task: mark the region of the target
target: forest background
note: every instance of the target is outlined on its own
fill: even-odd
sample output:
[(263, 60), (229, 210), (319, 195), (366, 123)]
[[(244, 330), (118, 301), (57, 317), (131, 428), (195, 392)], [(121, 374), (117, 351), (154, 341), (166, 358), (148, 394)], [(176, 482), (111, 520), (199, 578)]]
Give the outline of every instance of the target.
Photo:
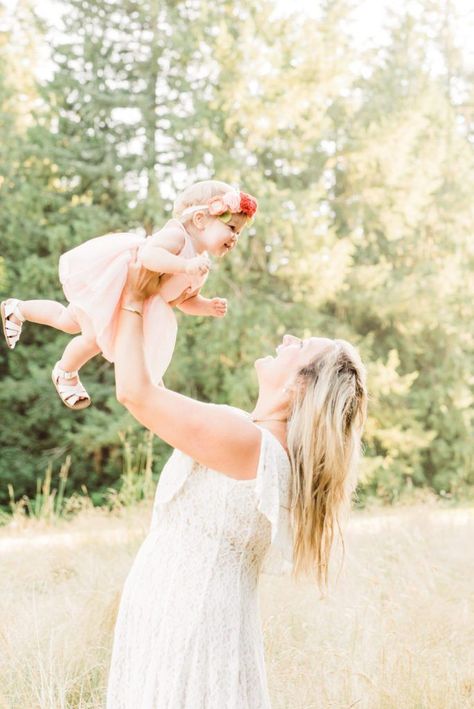
[[(259, 216), (231, 255), (215, 265), (204, 292), (229, 298), (229, 313), (223, 321), (179, 315), (178, 347), (165, 380), (168, 387), (199, 398), (250, 409), (256, 393), (253, 359), (272, 351), (284, 332), (345, 338), (358, 346), (368, 366), (371, 399), (358, 497), (361, 506), (369, 499), (392, 503), (420, 493), (456, 501), (471, 497), (474, 479), (473, 430), (474, 93), (472, 63), (456, 32), (467, 20), (452, 0), (422, 0), (401, 4), (371, 43), (360, 44), (350, 28), (356, 1), (325, 0), (312, 15), (275, 12), (275, 3), (264, 0), (229, 1), (187, 0), (61, 0), (51, 29), (46, 18), (33, 15), (34, 4), (20, 0), (13, 11), (0, 7), (0, 297), (63, 299), (56, 270), (60, 254), (85, 240), (110, 231), (157, 230), (170, 216), (174, 195), (192, 181), (217, 176), (259, 197)], [(15, 352), (0, 348), (0, 504), (6, 511), (12, 498), (38, 495), (37, 480), (60, 474), (64, 495), (85, 490), (100, 505), (125, 473), (145, 467), (157, 477), (168, 450), (158, 439), (149, 440), (114, 398), (113, 367), (100, 357), (88, 364), (82, 377), (94, 406), (76, 414), (64, 409), (51, 386), (50, 371), (68, 336), (29, 324)]]

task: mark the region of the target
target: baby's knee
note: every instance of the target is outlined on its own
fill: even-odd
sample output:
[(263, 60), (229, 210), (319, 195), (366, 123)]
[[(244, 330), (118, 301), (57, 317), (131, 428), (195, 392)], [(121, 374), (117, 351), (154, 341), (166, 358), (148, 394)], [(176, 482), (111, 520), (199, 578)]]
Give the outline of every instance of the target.
[(72, 334), (75, 335), (80, 333), (81, 329), (80, 325), (77, 320), (73, 317), (71, 313), (68, 309), (64, 309), (61, 313), (59, 317), (59, 329), (60, 329), (68, 334)]
[(95, 337), (89, 334), (82, 333), (82, 338), (84, 346), (88, 351), (92, 353), (97, 353), (101, 351), (97, 344)]

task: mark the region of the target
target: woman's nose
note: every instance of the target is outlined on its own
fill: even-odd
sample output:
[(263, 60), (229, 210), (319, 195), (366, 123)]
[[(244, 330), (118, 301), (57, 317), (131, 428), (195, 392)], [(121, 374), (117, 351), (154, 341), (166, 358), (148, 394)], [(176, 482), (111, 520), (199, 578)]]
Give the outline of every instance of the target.
[(290, 334), (286, 333), (283, 337), (283, 341), (282, 339), (283, 344), (290, 344), (298, 341), (298, 338)]

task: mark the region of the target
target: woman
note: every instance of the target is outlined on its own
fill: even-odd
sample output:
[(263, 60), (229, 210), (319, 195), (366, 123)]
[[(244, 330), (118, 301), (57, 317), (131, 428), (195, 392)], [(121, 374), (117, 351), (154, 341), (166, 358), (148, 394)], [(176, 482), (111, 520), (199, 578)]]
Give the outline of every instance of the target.
[(355, 484), (355, 472), (367, 404), (364, 369), (357, 352), (347, 342), (314, 337), (303, 340), (286, 334), (276, 350), (276, 357), (268, 356), (255, 361), (260, 396), (251, 415), (231, 407), (200, 402), (152, 384), (145, 366), (141, 312), (144, 302), (136, 287), (138, 267), (131, 265), (117, 332), (115, 372), (118, 398), (140, 422), (176, 449), (164, 468), (156, 492), (151, 529), (139, 551), (124, 586), (115, 632), (107, 696), (107, 709), (257, 709), (270, 707), (264, 664), (263, 647), (257, 600), (257, 582), (261, 570), (313, 572), (321, 586), (327, 582), (329, 555), (339, 515), (348, 504)]

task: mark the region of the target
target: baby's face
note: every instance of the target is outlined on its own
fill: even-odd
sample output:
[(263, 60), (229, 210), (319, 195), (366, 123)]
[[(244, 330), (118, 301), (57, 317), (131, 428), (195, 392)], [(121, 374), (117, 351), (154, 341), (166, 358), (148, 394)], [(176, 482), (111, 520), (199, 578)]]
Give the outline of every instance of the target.
[(227, 223), (218, 218), (213, 216), (208, 218), (208, 221), (203, 232), (203, 240), (207, 251), (211, 254), (221, 257), (225, 255), (235, 247), (241, 232), (247, 221), (246, 216), (241, 214), (232, 214), (230, 219)]

